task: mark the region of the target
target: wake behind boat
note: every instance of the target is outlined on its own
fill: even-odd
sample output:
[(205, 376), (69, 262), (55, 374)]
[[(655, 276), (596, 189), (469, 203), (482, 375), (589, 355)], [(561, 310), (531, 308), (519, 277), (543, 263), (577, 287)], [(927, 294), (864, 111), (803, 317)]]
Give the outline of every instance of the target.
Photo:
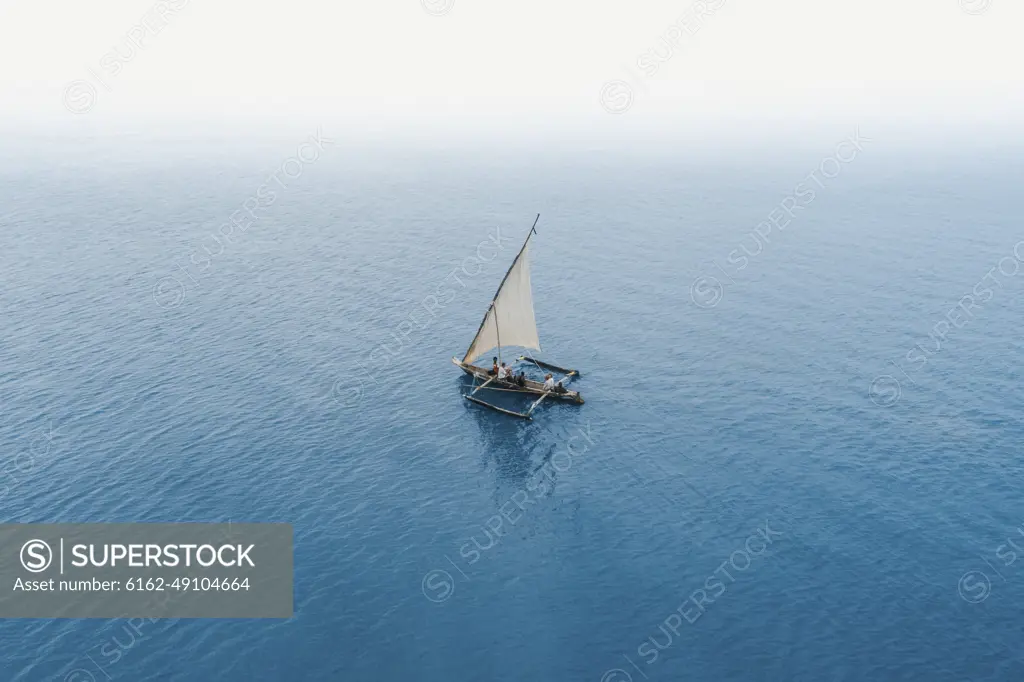
[[(519, 356), (516, 361), (565, 375), (555, 383), (552, 373), (547, 375), (548, 381), (544, 382), (527, 379), (521, 375), (517, 379), (513, 366), (506, 369), (501, 357), (502, 346), (513, 346), (540, 351), (540, 347), (533, 306), (529, 261), (529, 243), (539, 220), (539, 213), (520, 251), (509, 268), (487, 310), (478, 330), (463, 359), (452, 357), (452, 362), (474, 378), (472, 393), (463, 395), (467, 400), (509, 415), (532, 420), (532, 413), (543, 400), (550, 398), (583, 404), (584, 400), (579, 392), (566, 389), (564, 385), (579, 375), (578, 371), (564, 368), (526, 356)], [(538, 396), (523, 413), (500, 407), (475, 396), (482, 390), (497, 391)], [(496, 348), (496, 364), (490, 369), (473, 364)]]

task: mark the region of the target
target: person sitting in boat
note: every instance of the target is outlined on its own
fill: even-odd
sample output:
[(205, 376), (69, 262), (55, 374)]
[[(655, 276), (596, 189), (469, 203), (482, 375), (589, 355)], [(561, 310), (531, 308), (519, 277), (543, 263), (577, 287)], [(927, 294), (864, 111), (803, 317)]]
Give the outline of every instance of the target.
[(566, 389), (562, 386), (561, 379), (557, 384), (550, 373), (546, 375), (544, 385), (543, 387), (545, 391), (553, 392), (557, 394), (562, 394), (566, 392)]
[(515, 383), (520, 387), (525, 387), (526, 383), (525, 370), (516, 377)]
[(503, 361), (497, 371), (497, 378), (502, 381), (507, 380), (510, 372)]
[(499, 370), (498, 361), (495, 356), (492, 360), (492, 367), (488, 374), (495, 376), (497, 375)]

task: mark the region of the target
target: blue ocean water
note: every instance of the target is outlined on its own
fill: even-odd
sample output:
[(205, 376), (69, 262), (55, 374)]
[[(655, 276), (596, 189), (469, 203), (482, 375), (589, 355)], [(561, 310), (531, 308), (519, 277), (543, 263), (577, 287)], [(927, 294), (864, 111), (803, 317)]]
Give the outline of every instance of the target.
[[(1016, 680), (1024, 671), (1017, 606), (1024, 602), (1022, 467), (1021, 337), (1024, 243), (1017, 201), (1024, 165), (1012, 154), (951, 155), (898, 152), (876, 139), (848, 162), (823, 163), (835, 148), (702, 158), (679, 154), (525, 150), (498, 156), (330, 145), (312, 162), (286, 166), (303, 139), (254, 142), (160, 141), (129, 137), (8, 142), (0, 177), (1, 514), (7, 522), (289, 522), (295, 529), (295, 616), (288, 620), (169, 620), (131, 627), (123, 620), (11, 620), (0, 622), (0, 680), (193, 680), (738, 680)], [(586, 405), (542, 404), (533, 423), (515, 420), (462, 401), (464, 381), (449, 359), (463, 353), (536, 211), (542, 214), (532, 252), (534, 297), (544, 359), (579, 369)], [(276, 194), (244, 231), (219, 227), (264, 187)]]

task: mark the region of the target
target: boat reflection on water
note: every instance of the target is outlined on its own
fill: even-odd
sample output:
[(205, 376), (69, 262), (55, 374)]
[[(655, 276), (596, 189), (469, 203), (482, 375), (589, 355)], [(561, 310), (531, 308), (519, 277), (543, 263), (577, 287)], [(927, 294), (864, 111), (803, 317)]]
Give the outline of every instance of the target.
[[(486, 464), (494, 467), (499, 480), (506, 484), (520, 485), (548, 462), (553, 451), (553, 447), (543, 428), (531, 421), (508, 419), (465, 401), (466, 411), (479, 430), (482, 455)], [(515, 410), (515, 405), (522, 402), (522, 398), (515, 393), (495, 396), (494, 403)], [(465, 376), (456, 379), (463, 392), (472, 390), (473, 380)]]
[[(511, 420), (467, 402), (466, 411), (479, 430), (481, 451), (484, 466), (494, 466), (500, 488), (514, 486), (523, 490), (532, 498), (549, 495), (562, 474), (579, 464), (579, 459), (594, 445), (588, 422), (570, 416), (579, 414), (568, 406), (554, 405), (550, 407), (565, 411), (571, 423), (557, 422), (540, 423), (522, 420)], [(518, 394), (509, 393), (498, 399), (507, 402), (511, 408), (523, 399)], [(457, 379), (462, 390), (472, 387), (472, 380), (466, 376)]]

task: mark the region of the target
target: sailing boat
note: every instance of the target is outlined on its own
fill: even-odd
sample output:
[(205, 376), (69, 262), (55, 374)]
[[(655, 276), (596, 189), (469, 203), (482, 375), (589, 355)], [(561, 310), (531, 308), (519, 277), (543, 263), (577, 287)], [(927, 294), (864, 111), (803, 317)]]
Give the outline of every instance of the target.
[[(509, 415), (531, 420), (533, 412), (542, 401), (549, 398), (583, 404), (584, 400), (579, 392), (565, 389), (564, 385), (579, 375), (579, 371), (566, 369), (526, 356), (519, 356), (518, 361), (566, 375), (556, 385), (554, 390), (545, 389), (543, 382), (528, 380), (522, 385), (510, 381), (500, 380), (486, 368), (472, 364), (495, 350), (500, 364), (502, 346), (513, 346), (540, 351), (540, 347), (533, 306), (529, 260), (529, 241), (536, 232), (536, 225), (539, 220), (539, 213), (522, 247), (503, 279), (483, 318), (479, 328), (463, 358), (452, 357), (452, 362), (474, 378), (474, 390), (464, 396), (467, 400)], [(525, 412), (515, 412), (484, 401), (476, 396), (482, 389), (538, 396)], [(476, 380), (484, 382), (476, 387)]]

